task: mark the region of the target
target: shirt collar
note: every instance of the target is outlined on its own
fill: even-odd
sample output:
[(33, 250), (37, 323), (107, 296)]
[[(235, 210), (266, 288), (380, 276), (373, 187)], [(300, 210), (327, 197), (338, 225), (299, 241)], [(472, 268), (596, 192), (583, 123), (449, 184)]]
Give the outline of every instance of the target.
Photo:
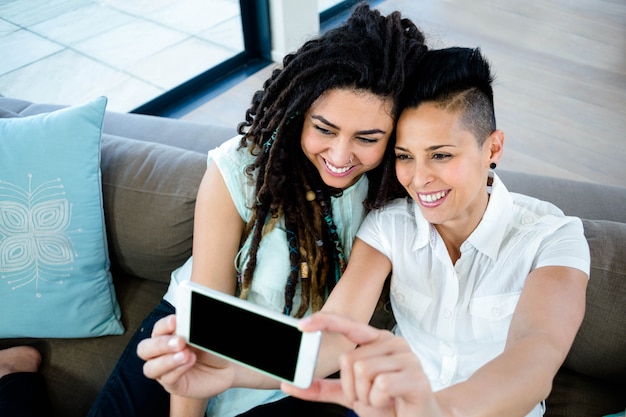
[(499, 250), (507, 228), (512, 211), (513, 205), (512, 197), (506, 187), (495, 173), (491, 172), (489, 174), (493, 180), (492, 184), (488, 189), (490, 196), (486, 210), (479, 224), (469, 237), (467, 241), (479, 251), (493, 259), (497, 258)]
[(413, 211), (412, 214), (416, 224), (416, 228), (417, 232), (414, 240), (412, 250), (414, 251), (418, 250), (422, 248), (431, 242), (432, 235), (431, 230), (432, 226), (423, 216), (419, 207), (419, 204), (409, 197), (408, 196), (407, 201), (409, 204), (409, 209)]

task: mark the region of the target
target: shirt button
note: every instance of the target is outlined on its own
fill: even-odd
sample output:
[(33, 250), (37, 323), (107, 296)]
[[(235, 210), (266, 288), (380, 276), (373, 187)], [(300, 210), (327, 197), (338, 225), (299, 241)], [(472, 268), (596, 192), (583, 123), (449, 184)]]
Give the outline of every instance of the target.
[(535, 222), (535, 218), (533, 216), (527, 215), (522, 217), (522, 224), (527, 225), (532, 224)]
[(499, 307), (493, 307), (491, 311), (493, 317), (499, 317), (501, 314), (501, 308)]
[(439, 380), (440, 384), (445, 385), (449, 384), (450, 381), (449, 378), (441, 377)]
[(452, 316), (452, 312), (448, 309), (444, 309), (443, 314), (443, 315), (445, 319), (450, 319)]

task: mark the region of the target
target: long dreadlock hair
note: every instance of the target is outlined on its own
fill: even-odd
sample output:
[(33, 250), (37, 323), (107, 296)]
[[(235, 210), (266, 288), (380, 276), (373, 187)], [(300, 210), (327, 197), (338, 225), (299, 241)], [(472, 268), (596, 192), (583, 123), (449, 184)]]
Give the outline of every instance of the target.
[[(252, 234), (248, 261), (242, 275), (240, 297), (246, 298), (256, 269), (258, 251), (262, 238), (283, 215), (290, 249), (291, 272), (285, 283), (285, 314), (292, 315), (296, 284), (301, 283), (301, 303), (294, 315), (301, 318), (311, 306), (314, 312), (320, 309), (329, 291), (333, 288), (343, 269), (343, 249), (333, 221), (330, 202), (331, 196), (339, 196), (342, 190), (332, 189), (323, 182), (318, 172), (302, 151), (300, 141), (304, 115), (315, 100), (331, 89), (363, 90), (394, 101), (392, 118), (397, 119), (399, 95), (403, 86), (406, 67), (426, 49), (423, 35), (413, 23), (396, 12), (384, 16), (364, 3), (358, 5), (345, 23), (307, 42), (294, 53), (285, 56), (281, 68), (275, 69), (259, 91), (254, 94), (251, 105), (237, 130), (242, 136), (240, 148), (247, 147), (256, 158), (246, 169), (246, 174), (256, 182), (256, 205), (252, 208), (252, 216), (245, 228), (242, 243)], [(368, 172), (369, 186), (366, 208), (371, 208), (383, 199), (379, 187), (384, 176), (393, 174), (388, 165), (382, 165)], [(315, 192), (315, 201), (308, 201), (305, 194), (309, 191)], [(393, 154), (393, 147), (388, 145), (386, 158)]]

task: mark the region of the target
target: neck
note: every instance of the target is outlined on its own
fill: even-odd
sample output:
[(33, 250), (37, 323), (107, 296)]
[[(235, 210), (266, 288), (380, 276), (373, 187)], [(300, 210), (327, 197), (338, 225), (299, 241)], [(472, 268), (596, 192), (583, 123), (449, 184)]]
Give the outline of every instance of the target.
[(450, 228), (442, 225), (433, 225), (436, 229), (441, 237), (445, 245), (449, 255), (453, 264), (460, 258), (461, 254), (460, 247), (467, 237), (465, 234), (458, 234), (454, 227)]
[(474, 210), (470, 210), (463, 216), (448, 222), (434, 225), (445, 244), (453, 264), (461, 257), (461, 245), (465, 242), (480, 223), (486, 210), (489, 199), (489, 195), (485, 189), (484, 197), (480, 203), (476, 204)]

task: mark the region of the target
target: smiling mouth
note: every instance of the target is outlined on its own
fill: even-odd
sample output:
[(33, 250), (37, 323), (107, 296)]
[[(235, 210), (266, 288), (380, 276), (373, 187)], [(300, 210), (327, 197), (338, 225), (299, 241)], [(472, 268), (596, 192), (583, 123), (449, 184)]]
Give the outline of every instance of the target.
[(440, 191), (440, 192), (428, 194), (418, 194), (419, 200), (425, 203), (433, 203), (441, 199), (447, 195), (449, 191)]
[(336, 167), (328, 162), (328, 160), (324, 159), (325, 166), (332, 172), (338, 174), (343, 174), (350, 170), (353, 166), (341, 167)]

